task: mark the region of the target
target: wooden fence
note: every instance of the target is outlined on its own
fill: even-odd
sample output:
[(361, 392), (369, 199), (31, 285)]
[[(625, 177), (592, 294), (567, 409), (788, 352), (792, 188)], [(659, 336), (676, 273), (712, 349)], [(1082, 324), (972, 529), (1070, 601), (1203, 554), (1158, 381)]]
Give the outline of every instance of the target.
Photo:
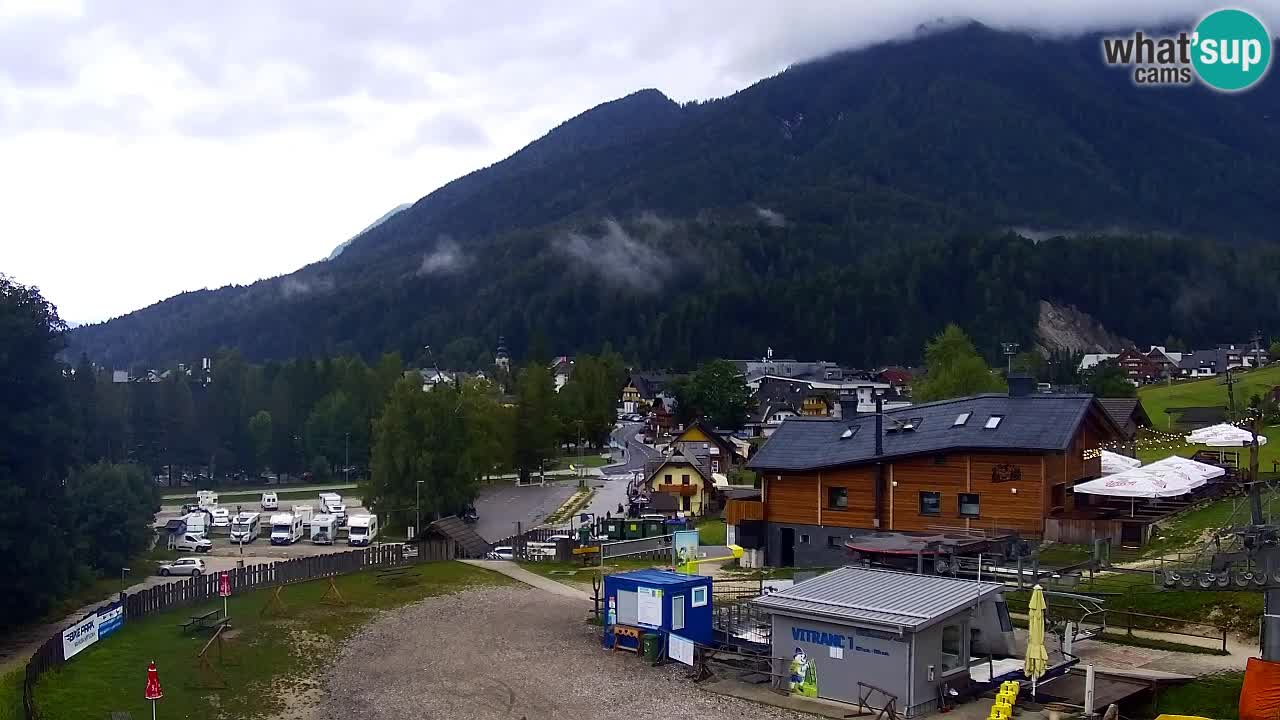
[[(406, 553), (406, 545), (389, 544), (344, 552), (295, 558), (268, 564), (257, 564), (228, 571), (233, 592), (237, 592), (302, 582), (356, 572), (367, 569), (434, 560), (450, 560), (459, 556), (456, 545), (448, 540), (425, 541), (416, 547), (417, 553)], [(195, 604), (218, 597), (221, 572), (175, 581), (124, 596), (124, 622), (170, 609)], [(34, 702), (34, 689), (42, 673), (65, 664), (61, 631), (44, 642), (26, 665), (23, 684), (23, 720), (40, 720), (41, 716)], [(84, 617), (99, 611), (95, 609)]]

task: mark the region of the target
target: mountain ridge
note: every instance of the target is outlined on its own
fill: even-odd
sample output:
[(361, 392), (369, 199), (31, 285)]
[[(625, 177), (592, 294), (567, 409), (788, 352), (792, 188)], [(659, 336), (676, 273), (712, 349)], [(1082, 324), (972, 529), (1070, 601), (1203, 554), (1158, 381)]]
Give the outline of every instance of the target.
[[(1280, 218), (1265, 197), (1280, 171), (1269, 150), (1280, 142), (1280, 99), (1273, 83), (1230, 97), (1198, 88), (1136, 89), (1123, 72), (1101, 66), (1095, 38), (1045, 39), (970, 25), (801, 63), (719, 100), (678, 105), (656, 90), (640, 91), (579, 114), (511, 156), (446, 184), (357, 238), (336, 259), (249, 286), (183, 294), (117, 320), (72, 333), (76, 346), (111, 362), (165, 360), (232, 344), (256, 359), (339, 352), (366, 354), (465, 340), (487, 346), (504, 333), (513, 348), (527, 348), (537, 334), (568, 352), (612, 343), (640, 361), (674, 365), (769, 344), (862, 362), (911, 361), (944, 317), (972, 328), (980, 346), (1031, 336), (1041, 300), (1075, 306), (1124, 337), (1218, 341), (1196, 309), (1214, 306), (1237, 309), (1219, 333), (1272, 322), (1280, 299), (1257, 275), (1275, 263), (1271, 229)], [(871, 349), (802, 314), (842, 306), (880, 343)], [(1008, 227), (1076, 228), (1080, 237), (1029, 241), (1004, 233)], [(957, 304), (929, 287), (942, 277), (988, 289)], [(1092, 237), (1120, 226), (1127, 239)], [(1141, 310), (1123, 315), (1120, 299)], [(653, 281), (635, 282), (638, 268)]]

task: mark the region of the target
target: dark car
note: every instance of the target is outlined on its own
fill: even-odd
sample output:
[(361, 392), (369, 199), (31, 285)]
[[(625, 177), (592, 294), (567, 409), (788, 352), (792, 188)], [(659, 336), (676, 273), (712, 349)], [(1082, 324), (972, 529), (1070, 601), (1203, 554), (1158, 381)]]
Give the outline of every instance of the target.
[(462, 520), (467, 523), (474, 523), (478, 521), (478, 513), (473, 505), (466, 505), (460, 514)]

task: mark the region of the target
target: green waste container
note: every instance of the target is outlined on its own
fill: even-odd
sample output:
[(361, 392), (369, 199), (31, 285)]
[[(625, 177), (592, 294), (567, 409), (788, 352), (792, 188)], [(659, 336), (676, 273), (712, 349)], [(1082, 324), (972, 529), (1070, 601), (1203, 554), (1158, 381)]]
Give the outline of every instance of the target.
[(657, 663), (661, 647), (661, 639), (658, 634), (650, 633), (645, 633), (642, 638), (643, 646), (643, 654), (646, 661)]

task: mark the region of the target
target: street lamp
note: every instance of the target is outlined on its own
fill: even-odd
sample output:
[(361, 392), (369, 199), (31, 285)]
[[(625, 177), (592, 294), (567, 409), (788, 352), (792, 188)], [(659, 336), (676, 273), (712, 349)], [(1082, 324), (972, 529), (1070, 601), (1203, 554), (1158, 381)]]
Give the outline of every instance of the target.
[(349, 484), (350, 459), (349, 452), (349, 442), (350, 432), (344, 433), (345, 443), (345, 461), (344, 470), (346, 483)]
[(419, 535), (421, 535), (420, 521), (420, 488), (424, 481), (422, 480), (417, 480), (415, 486), (415, 532)]
[(128, 572), (132, 569), (127, 567), (121, 567), (120, 586), (120, 598), (122, 602), (124, 600), (125, 592), (125, 579)]

